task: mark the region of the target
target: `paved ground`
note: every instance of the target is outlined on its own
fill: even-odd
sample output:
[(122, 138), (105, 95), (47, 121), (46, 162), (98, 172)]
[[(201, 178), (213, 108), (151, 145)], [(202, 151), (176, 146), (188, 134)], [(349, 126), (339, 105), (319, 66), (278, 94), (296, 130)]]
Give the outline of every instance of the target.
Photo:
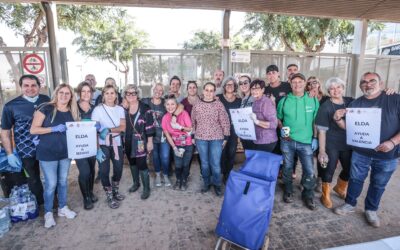
[[(189, 188), (186, 192), (176, 191), (169, 188), (153, 188), (151, 196), (147, 201), (140, 201), (140, 193), (128, 194), (126, 191), (131, 183), (130, 170), (125, 165), (122, 183), (122, 192), (128, 195), (119, 209), (112, 210), (107, 207), (104, 195), (99, 183), (94, 188), (100, 200), (92, 211), (85, 211), (82, 206), (81, 196), (77, 183), (77, 168), (73, 166), (70, 173), (69, 200), (70, 207), (78, 212), (78, 216), (74, 221), (56, 217), (57, 226), (49, 230), (43, 227), (43, 215), (33, 221), (23, 222), (15, 224), (9, 233), (0, 239), (0, 249), (186, 249), (214, 249), (217, 239), (214, 232), (223, 198), (216, 197), (213, 192), (203, 195), (199, 192), (200, 180), (198, 163), (194, 162)], [(382, 220), (382, 227), (378, 229), (368, 226), (362, 214), (363, 200), (360, 199), (357, 212), (349, 216), (337, 216), (317, 202), (319, 206), (317, 211), (311, 211), (305, 208), (300, 199), (300, 189), (296, 190), (296, 202), (290, 205), (282, 203), (282, 193), (281, 188), (277, 187), (273, 216), (270, 226), (270, 249), (318, 249), (354, 243), (376, 240), (383, 238), (400, 235), (400, 212), (399, 186), (400, 174), (398, 170), (390, 182), (382, 200), (379, 214)], [(343, 203), (338, 197), (333, 196), (334, 206)]]

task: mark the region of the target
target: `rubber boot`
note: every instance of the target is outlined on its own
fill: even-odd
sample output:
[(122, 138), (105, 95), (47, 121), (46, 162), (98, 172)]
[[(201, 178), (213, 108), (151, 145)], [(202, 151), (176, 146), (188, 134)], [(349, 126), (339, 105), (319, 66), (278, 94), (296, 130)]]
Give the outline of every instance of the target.
[(118, 201), (114, 199), (112, 189), (112, 187), (106, 187), (103, 189), (105, 189), (107, 200), (107, 202), (110, 208), (114, 209), (118, 208), (120, 204), (119, 203)]
[(89, 183), (85, 182), (81, 180), (78, 180), (79, 185), (83, 198), (84, 209), (87, 210), (89, 210), (93, 208), (94, 207), (91, 199), (89, 195)]
[(98, 197), (93, 193), (94, 184), (95, 180), (95, 173), (92, 173), (89, 178), (89, 196), (92, 202), (92, 203), (96, 203), (98, 201)]
[(141, 178), (143, 186), (143, 191), (141, 197), (142, 201), (143, 200), (147, 199), (150, 195), (150, 181), (149, 172), (146, 168), (146, 170), (141, 170), (140, 173)]
[(349, 181), (345, 181), (338, 177), (337, 182), (337, 183), (333, 189), (338, 195), (340, 198), (345, 199), (346, 197), (348, 182)]
[(112, 182), (112, 190), (114, 199), (118, 200), (116, 201), (121, 201), (125, 199), (125, 196), (119, 193), (119, 182)]
[(136, 165), (130, 165), (131, 175), (132, 173), (133, 184), (129, 189), (128, 191), (132, 193), (138, 190), (140, 186), (139, 175), (139, 170)]
[(330, 195), (330, 183), (326, 182), (322, 182), (322, 194), (320, 199), (322, 204), (327, 208), (332, 208), (332, 203)]

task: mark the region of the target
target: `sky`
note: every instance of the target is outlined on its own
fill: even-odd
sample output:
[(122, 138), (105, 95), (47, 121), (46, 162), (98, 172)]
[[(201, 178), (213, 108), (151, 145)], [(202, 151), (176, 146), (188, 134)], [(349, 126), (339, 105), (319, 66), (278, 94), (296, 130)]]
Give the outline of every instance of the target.
[[(136, 27), (148, 33), (149, 43), (151, 48), (160, 49), (181, 49), (183, 42), (190, 39), (196, 30), (205, 30), (222, 31), (223, 11), (207, 10), (176, 9), (158, 8), (127, 8), (129, 13), (134, 19)], [(117, 79), (118, 77), (114, 67), (109, 62), (103, 62), (81, 56), (77, 51), (78, 47), (72, 45), (72, 41), (77, 36), (71, 32), (59, 31), (58, 36), (58, 41), (59, 47), (66, 47), (68, 60), (69, 81), (71, 85), (76, 86), (84, 77), (87, 73), (93, 73), (96, 77), (97, 81), (100, 86), (103, 84), (105, 78), (110, 76)], [(23, 46), (23, 39), (14, 35), (13, 31), (9, 30), (4, 24), (0, 24), (0, 34), (5, 40), (8, 46)], [(241, 28), (243, 24), (245, 13), (241, 12), (232, 12), (230, 20), (231, 34), (233, 34)], [(0, 77), (4, 78), (4, 72), (0, 70)], [(133, 78), (133, 73), (130, 71), (129, 79)]]

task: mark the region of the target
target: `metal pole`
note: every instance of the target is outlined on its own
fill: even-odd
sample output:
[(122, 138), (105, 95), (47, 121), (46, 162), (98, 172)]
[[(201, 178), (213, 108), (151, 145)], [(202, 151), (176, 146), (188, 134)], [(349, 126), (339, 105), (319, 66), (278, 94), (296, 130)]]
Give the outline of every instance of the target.
[(49, 2), (41, 2), (42, 6), (45, 11), (48, 34), (49, 47), (50, 55), (50, 60), (51, 70), (53, 82), (50, 84), (53, 89), (60, 84), (60, 75), (61, 70), (59, 56), (58, 46), (56, 36), (57, 31), (58, 27), (57, 17), (56, 4)]
[(222, 31), (223, 36), (222, 39), (222, 61), (221, 63), (222, 69), (223, 71), (224, 69), (225, 75), (231, 75), (229, 63), (229, 44), (230, 34), (229, 36), (230, 31), (229, 24), (231, 11), (229, 10), (224, 10), (223, 18)]
[(367, 38), (368, 20), (364, 19), (360, 21), (355, 21), (355, 28), (353, 44), (353, 49), (352, 54), (354, 55), (353, 60), (351, 76), (352, 82), (351, 95), (356, 98), (360, 92), (358, 85), (359, 79), (363, 69), (365, 57), (366, 39)]

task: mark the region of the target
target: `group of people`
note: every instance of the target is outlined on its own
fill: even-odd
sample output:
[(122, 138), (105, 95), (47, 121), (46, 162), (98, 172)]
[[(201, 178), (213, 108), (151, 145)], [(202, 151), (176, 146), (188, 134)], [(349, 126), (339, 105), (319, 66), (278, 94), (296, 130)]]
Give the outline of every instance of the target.
[[(230, 116), (230, 109), (251, 107), (252, 112), (249, 116), (255, 127), (256, 140), (240, 140), (245, 150), (255, 150), (283, 154), (281, 176), (284, 184), (283, 201), (289, 203), (294, 201), (293, 179), (296, 175), (295, 169), (299, 159), (302, 167), (302, 197), (307, 208), (315, 210), (314, 191), (321, 187), (321, 203), (328, 208), (333, 208), (330, 192), (333, 176), (339, 161), (342, 169), (333, 190), (346, 202), (333, 211), (339, 215), (353, 212), (369, 170), (371, 168), (371, 179), (365, 203), (365, 214), (368, 222), (375, 227), (380, 226), (377, 210), (385, 187), (397, 166), (398, 146), (400, 142), (399, 125), (400, 96), (390, 90), (382, 91), (383, 83), (378, 73), (368, 72), (361, 76), (360, 86), (364, 95), (355, 100), (345, 96), (345, 82), (337, 77), (329, 78), (325, 85), (327, 96), (322, 90), (322, 83), (315, 77), (306, 78), (294, 63), (287, 66), (287, 82), (282, 81), (277, 65), (271, 65), (266, 68), (267, 83), (261, 79), (253, 79), (248, 75), (242, 75), (238, 78), (226, 76), (222, 70), (215, 70), (214, 81), (203, 84), (201, 94), (196, 81), (190, 81), (186, 84), (187, 96), (181, 94), (182, 82), (176, 75), (170, 79), (168, 92), (160, 82), (153, 85), (150, 97), (143, 98), (140, 87), (128, 83), (120, 94), (113, 78), (107, 78), (102, 91), (96, 90), (96, 78), (90, 73), (75, 91), (69, 84), (59, 84), (53, 92), (52, 98), (39, 94), (40, 82), (35, 75), (25, 75), (20, 78), (21, 95), (7, 103), (3, 110), (1, 128), (1, 139), (8, 156), (8, 163), (13, 166), (22, 166), (22, 173), (4, 173), (2, 187), (6, 197), (10, 192), (9, 187), (26, 181), (40, 204), (44, 204), (46, 229), (56, 225), (53, 215), (54, 196), (57, 191), (58, 215), (73, 219), (77, 214), (67, 206), (68, 176), (71, 161), (68, 157), (66, 137), (66, 122), (77, 121), (94, 121), (98, 135), (98, 148), (96, 156), (75, 160), (79, 171), (78, 183), (83, 197), (83, 207), (90, 210), (98, 199), (93, 191), (96, 160), (99, 166), (99, 174), (109, 208), (118, 208), (125, 197), (119, 190), (125, 155), (128, 161), (133, 183), (128, 192), (135, 192), (142, 186), (141, 200), (150, 197), (150, 178), (147, 159), (151, 154), (155, 173), (154, 186), (159, 187), (163, 185), (178, 190), (186, 190), (194, 151), (198, 150), (202, 181), (201, 193), (208, 192), (212, 186), (217, 197), (222, 195), (222, 184), (226, 182), (233, 167), (238, 141)], [(382, 121), (380, 134), (381, 144), (375, 149), (351, 147), (346, 144), (346, 111), (347, 107), (358, 108), (379, 107), (382, 111)], [(176, 181), (172, 184), (170, 180), (172, 157), (175, 168)], [(14, 143), (19, 156), (12, 154)], [(44, 177), (44, 190), (40, 177), (41, 171)], [(317, 159), (316, 172), (314, 165), (314, 155)], [(114, 169), (110, 178), (110, 166)]]

